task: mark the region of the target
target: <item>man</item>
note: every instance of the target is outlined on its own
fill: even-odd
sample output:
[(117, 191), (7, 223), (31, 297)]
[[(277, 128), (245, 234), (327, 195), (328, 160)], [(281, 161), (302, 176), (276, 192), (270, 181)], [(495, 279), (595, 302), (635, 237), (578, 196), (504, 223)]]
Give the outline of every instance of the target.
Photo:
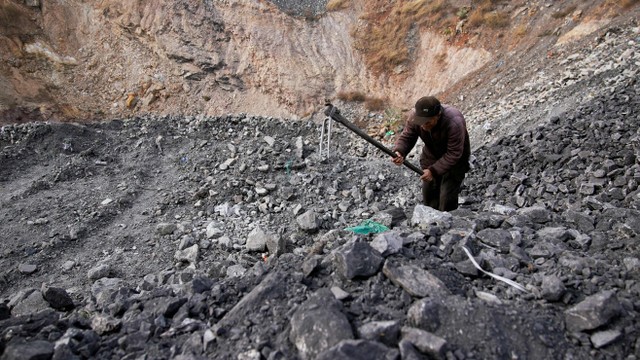
[(470, 145), (465, 119), (459, 110), (453, 107), (441, 105), (438, 99), (432, 96), (419, 98), (415, 105), (415, 109), (411, 111), (402, 134), (397, 139), (394, 151), (398, 156), (392, 159), (395, 164), (402, 165), (406, 156), (416, 144), (418, 138), (421, 138), (425, 145), (421, 154), (420, 163), (423, 173), (421, 177), (422, 183), (423, 204), (442, 211), (450, 211), (458, 208), (458, 196), (466, 173), (469, 169)]

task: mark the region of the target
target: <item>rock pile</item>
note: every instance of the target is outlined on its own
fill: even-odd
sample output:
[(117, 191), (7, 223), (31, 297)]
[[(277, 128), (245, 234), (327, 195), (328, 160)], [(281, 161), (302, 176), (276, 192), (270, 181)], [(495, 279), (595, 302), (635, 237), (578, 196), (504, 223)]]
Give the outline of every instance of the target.
[[(507, 70), (501, 71), (502, 61), (493, 64), (491, 70), (498, 73), (489, 84), (485, 84), (477, 91), (478, 95), (460, 102), (459, 107), (464, 110), (465, 115), (474, 125), (470, 131), (473, 144), (493, 142), (505, 136), (520, 132), (523, 127), (535, 126), (542, 119), (548, 120), (582, 105), (592, 103), (595, 97), (614, 93), (616, 88), (629, 86), (638, 78), (640, 66), (640, 28), (637, 22), (610, 27), (589, 36), (582, 42), (561, 46), (549, 45), (546, 57), (523, 58), (515, 61), (515, 66)], [(518, 52), (512, 56), (522, 56)]]

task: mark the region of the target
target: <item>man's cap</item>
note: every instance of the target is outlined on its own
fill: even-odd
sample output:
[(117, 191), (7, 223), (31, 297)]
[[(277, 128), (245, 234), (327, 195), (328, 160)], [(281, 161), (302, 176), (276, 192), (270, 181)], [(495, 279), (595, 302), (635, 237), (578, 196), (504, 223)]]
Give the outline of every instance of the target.
[(421, 126), (426, 123), (429, 118), (436, 116), (440, 113), (441, 109), (441, 105), (438, 99), (432, 96), (421, 97), (416, 103), (415, 106), (415, 112), (412, 117), (412, 121), (417, 125)]

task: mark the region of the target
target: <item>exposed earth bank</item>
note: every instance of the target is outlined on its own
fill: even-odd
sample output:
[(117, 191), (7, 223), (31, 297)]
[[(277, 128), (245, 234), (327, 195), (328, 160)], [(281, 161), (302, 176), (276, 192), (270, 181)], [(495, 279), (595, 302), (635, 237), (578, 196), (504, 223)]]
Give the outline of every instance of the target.
[[(609, 91), (530, 130), (502, 138), (474, 151), (474, 168), (468, 175), (460, 209), (445, 214), (417, 205), (419, 182), (410, 171), (398, 168), (346, 130), (335, 124), (330, 157), (320, 156), (316, 123), (244, 116), (206, 117), (143, 117), (93, 124), (32, 124), (5, 126), (0, 134), (2, 240), (0, 326), (2, 359), (129, 358), (345, 359), (496, 358), (635, 358), (640, 355), (637, 318), (640, 307), (638, 228), (640, 221), (640, 137), (637, 113), (640, 103), (638, 83), (623, 77)], [(391, 230), (365, 235), (354, 232), (384, 225)], [(511, 285), (482, 271), (516, 282)], [(349, 108), (342, 108), (347, 119), (354, 115)]]

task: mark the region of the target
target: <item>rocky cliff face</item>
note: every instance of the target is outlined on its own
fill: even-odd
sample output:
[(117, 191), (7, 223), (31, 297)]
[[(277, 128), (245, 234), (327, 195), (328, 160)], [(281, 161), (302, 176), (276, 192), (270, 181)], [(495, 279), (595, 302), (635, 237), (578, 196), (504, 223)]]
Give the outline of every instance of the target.
[[(515, 37), (490, 31), (461, 30), (462, 37), (453, 36), (437, 25), (415, 27), (410, 34), (411, 59), (393, 72), (373, 75), (365, 64), (362, 53), (354, 49), (352, 32), (362, 30), (363, 13), (370, 10), (374, 2), (365, 0), (353, 1), (345, 10), (326, 12), (323, 2), (254, 1), (244, 0), (218, 1), (134, 1), (109, 0), (98, 3), (87, 1), (28, 1), (4, 0), (0, 6), (0, 15), (7, 20), (0, 24), (0, 43), (10, 51), (3, 51), (0, 69), (0, 110), (4, 121), (67, 119), (94, 120), (147, 112), (162, 114), (200, 114), (213, 115), (242, 112), (262, 115), (301, 118), (311, 116), (320, 109), (324, 99), (334, 97), (338, 91), (359, 91), (370, 96), (386, 99), (389, 106), (404, 106), (425, 93), (444, 93), (457, 84), (470, 82), (466, 76), (494, 62), (508, 50), (519, 51), (524, 46), (531, 47), (537, 33)], [(539, 31), (560, 22), (548, 14), (571, 5), (569, 1), (555, 8), (536, 2), (511, 2), (503, 7), (515, 20)], [(594, 1), (580, 4), (580, 14), (557, 33), (567, 33), (601, 2)], [(478, 74), (479, 81), (490, 81), (482, 74)], [(458, 0), (455, 6), (471, 5)]]

